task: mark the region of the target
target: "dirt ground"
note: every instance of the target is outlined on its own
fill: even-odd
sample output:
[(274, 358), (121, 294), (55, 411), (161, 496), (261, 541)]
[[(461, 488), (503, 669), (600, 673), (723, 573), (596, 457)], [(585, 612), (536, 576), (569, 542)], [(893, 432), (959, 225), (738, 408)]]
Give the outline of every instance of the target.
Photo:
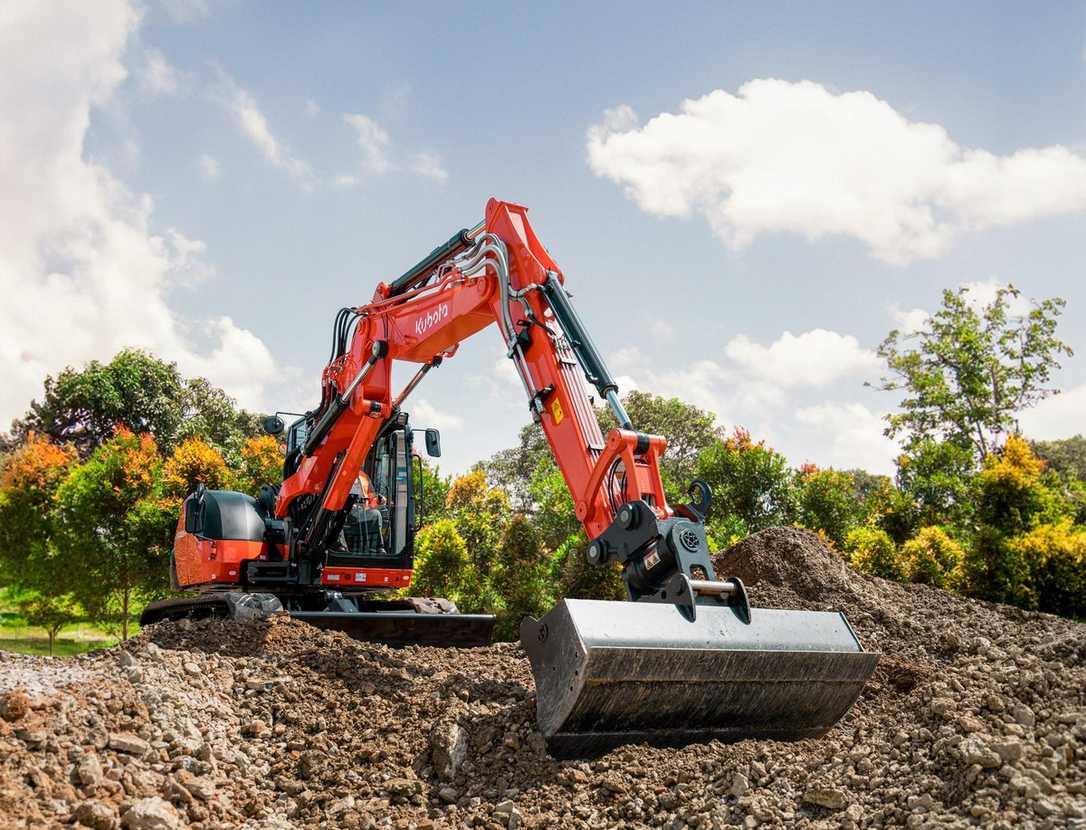
[(534, 689), (527, 661), (515, 643), (468, 650), (387, 647), (362, 643), (282, 617), (244, 624), (220, 622), (160, 624), (121, 648), (57, 660), (15, 655), (0, 656), (0, 827), (199, 828), (252, 827), (438, 828), (693, 827), (907, 827), (1086, 828), (1086, 624), (967, 600), (928, 587), (904, 586), (855, 573), (807, 531), (776, 529), (757, 534), (719, 557), (719, 573), (745, 578), (755, 606), (844, 610), (867, 648), (883, 652), (879, 666), (851, 713), (824, 738), (793, 743), (750, 741), (669, 749), (628, 746), (591, 761), (555, 761), (534, 727)]

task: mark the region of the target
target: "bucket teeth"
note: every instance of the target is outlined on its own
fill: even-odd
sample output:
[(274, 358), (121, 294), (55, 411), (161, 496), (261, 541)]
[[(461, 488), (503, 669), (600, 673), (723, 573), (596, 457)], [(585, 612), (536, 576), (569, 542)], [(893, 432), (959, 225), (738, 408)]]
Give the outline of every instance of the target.
[(700, 605), (695, 622), (683, 617), (673, 605), (565, 599), (540, 620), (525, 620), (520, 633), (536, 679), (538, 724), (553, 754), (564, 756), (589, 755), (628, 743), (675, 745), (712, 740), (732, 741), (750, 738), (793, 740), (823, 735), (849, 710), (878, 661), (878, 654), (865, 652), (842, 613), (753, 609), (748, 623), (732, 607)]

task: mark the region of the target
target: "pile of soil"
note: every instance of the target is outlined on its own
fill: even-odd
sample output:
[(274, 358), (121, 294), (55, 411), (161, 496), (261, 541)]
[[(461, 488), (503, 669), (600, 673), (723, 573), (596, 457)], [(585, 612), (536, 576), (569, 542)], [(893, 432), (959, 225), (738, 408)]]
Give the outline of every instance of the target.
[(344, 827), (348, 828), (697, 827), (1086, 827), (1086, 626), (1056, 617), (966, 600), (923, 586), (903, 586), (855, 573), (809, 532), (777, 529), (755, 535), (718, 557), (718, 573), (743, 577), (757, 606), (844, 610), (866, 647), (885, 655), (856, 706), (825, 738), (792, 743), (749, 741), (671, 749), (627, 746), (591, 761), (556, 761), (549, 756), (534, 723), (534, 690), (528, 663), (516, 643), (466, 650), (415, 647), (397, 650), (316, 630), (285, 617), (242, 623), (212, 621), (159, 624), (122, 647), (64, 660), (7, 655), (0, 659), (0, 827), (81, 826), (99, 828)]

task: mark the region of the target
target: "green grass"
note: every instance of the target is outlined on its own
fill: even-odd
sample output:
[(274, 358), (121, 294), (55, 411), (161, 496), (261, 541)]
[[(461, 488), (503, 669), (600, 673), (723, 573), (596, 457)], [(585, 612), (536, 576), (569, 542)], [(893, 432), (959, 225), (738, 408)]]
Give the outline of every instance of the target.
[[(34, 655), (49, 655), (48, 638), (44, 636), (29, 636), (14, 638), (0, 637), (0, 651)], [(107, 648), (117, 643), (116, 639), (93, 640), (89, 639), (69, 639), (59, 635), (54, 644), (54, 656), (61, 657), (74, 655), (101, 648)], [(3, 634), (9, 633), (3, 630)]]

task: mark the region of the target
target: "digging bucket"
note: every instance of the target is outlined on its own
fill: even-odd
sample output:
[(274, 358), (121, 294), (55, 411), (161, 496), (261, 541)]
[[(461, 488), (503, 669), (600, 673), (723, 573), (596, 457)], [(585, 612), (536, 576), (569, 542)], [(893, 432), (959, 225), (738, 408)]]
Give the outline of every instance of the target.
[(693, 620), (671, 604), (563, 599), (540, 620), (524, 619), (520, 639), (529, 656), (536, 684), (538, 725), (553, 756), (582, 757), (602, 753), (618, 745), (640, 743), (672, 746), (712, 740), (733, 741), (749, 738), (794, 740), (823, 735), (848, 711), (874, 669), (879, 655), (865, 651), (842, 613), (753, 608), (746, 611), (725, 605), (698, 606)]

